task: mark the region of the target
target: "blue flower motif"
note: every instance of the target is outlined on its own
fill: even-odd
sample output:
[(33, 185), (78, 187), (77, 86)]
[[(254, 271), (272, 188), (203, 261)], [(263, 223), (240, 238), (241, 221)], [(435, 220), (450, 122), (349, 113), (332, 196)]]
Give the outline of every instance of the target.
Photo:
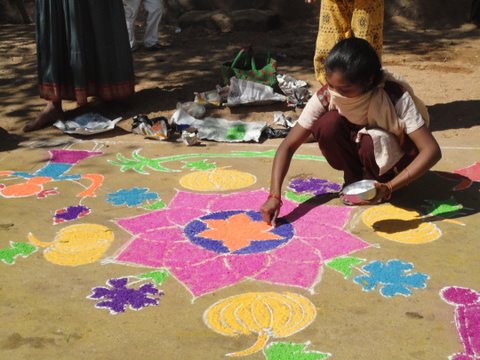
[(409, 296), (412, 294), (410, 288), (422, 289), (426, 287), (426, 282), (429, 278), (429, 276), (418, 272), (414, 273), (409, 272), (413, 269), (413, 264), (404, 262), (397, 259), (392, 259), (385, 263), (378, 261), (374, 261), (364, 266), (362, 269), (366, 272), (370, 273), (370, 275), (362, 275), (356, 276), (353, 280), (354, 282), (363, 286), (363, 290), (368, 292), (373, 290), (379, 285), (384, 285), (380, 290), (381, 294), (386, 297), (391, 297), (398, 294), (400, 295)]
[(122, 189), (114, 193), (107, 194), (107, 202), (109, 202), (116, 206), (119, 206), (124, 204), (128, 206), (128, 207), (141, 205), (143, 203), (148, 200), (155, 200), (159, 198), (158, 194), (153, 192), (149, 192), (148, 188), (140, 188), (134, 187), (129, 189)]
[(98, 299), (103, 299), (103, 301), (99, 301), (96, 305), (97, 308), (109, 308), (112, 314), (117, 314), (121, 312), (124, 312), (127, 306), (134, 310), (139, 310), (142, 308), (147, 306), (158, 305), (160, 296), (164, 295), (164, 293), (155, 288), (152, 283), (148, 283), (141, 286), (137, 289), (127, 288), (128, 278), (109, 279), (107, 284), (111, 286), (111, 289), (104, 287), (97, 287), (92, 290), (92, 294), (86, 298), (97, 300)]

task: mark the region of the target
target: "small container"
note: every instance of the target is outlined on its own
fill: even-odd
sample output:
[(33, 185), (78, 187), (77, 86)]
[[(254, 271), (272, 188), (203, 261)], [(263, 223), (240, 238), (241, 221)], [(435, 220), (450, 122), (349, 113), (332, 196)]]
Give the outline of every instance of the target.
[(359, 204), (372, 199), (376, 196), (375, 180), (362, 180), (351, 184), (342, 189), (342, 200), (347, 203), (354, 204), (352, 205)]

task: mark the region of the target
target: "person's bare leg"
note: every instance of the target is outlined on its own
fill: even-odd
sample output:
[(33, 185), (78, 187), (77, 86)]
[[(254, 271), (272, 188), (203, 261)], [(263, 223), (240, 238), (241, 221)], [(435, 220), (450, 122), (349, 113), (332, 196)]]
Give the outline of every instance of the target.
[(54, 123), (55, 121), (64, 119), (64, 113), (62, 107), (62, 101), (55, 102), (49, 101), (45, 107), (37, 117), (36, 119), (28, 123), (23, 129), (24, 132), (28, 132), (40, 129), (48, 126)]

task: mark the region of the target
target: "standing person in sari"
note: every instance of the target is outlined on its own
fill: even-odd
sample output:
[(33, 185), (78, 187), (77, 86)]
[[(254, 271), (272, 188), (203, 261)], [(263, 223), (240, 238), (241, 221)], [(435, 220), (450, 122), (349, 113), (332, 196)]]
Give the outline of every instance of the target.
[(105, 101), (124, 99), (134, 94), (134, 76), (133, 63), (125, 21), (125, 16), (122, 0), (36, 0), (36, 35), (39, 89), (40, 97), (47, 100), (47, 104), (37, 118), (26, 125), (23, 130), (28, 132), (49, 126), (58, 120), (64, 120), (62, 100), (74, 100), (80, 106), (86, 105), (88, 96), (95, 96)]
[[(326, 57), (335, 44), (341, 40), (352, 37), (361, 38), (367, 40), (376, 51), (380, 59), (382, 54), (383, 40), (384, 4), (384, 0), (322, 0), (320, 9), (319, 28), (317, 36), (315, 53), (314, 58), (314, 65), (316, 78), (323, 86), (326, 82), (324, 67), (324, 62)], [(312, 3), (317, 0), (306, 0), (307, 3)]]

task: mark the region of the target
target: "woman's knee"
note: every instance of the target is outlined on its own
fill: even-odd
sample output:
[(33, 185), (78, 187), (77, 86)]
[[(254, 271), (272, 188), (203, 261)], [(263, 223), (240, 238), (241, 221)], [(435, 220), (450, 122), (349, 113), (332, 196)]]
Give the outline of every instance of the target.
[(334, 111), (329, 111), (322, 115), (315, 123), (312, 129), (312, 133), (317, 141), (324, 141), (329, 139), (333, 139), (337, 138), (346, 131), (345, 123), (346, 119), (338, 113), (335, 109)]
[(360, 138), (358, 152), (359, 156), (362, 161), (362, 163), (373, 161), (375, 161), (375, 158), (373, 141), (370, 135), (363, 134)]

